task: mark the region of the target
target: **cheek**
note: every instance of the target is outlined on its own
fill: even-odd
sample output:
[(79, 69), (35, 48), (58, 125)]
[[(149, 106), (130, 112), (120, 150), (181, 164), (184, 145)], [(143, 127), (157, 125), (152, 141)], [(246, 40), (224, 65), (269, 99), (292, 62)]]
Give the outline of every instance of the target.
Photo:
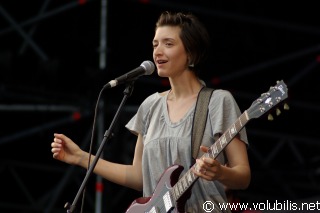
[(175, 60), (179, 62), (179, 64), (187, 65), (185, 64), (189, 63), (187, 61), (189, 60), (187, 60), (188, 58), (186, 52), (183, 50), (179, 50), (181, 51), (178, 51), (173, 54), (172, 55), (173, 58), (175, 58)]
[(155, 62), (155, 54), (153, 53), (152, 57), (153, 55), (153, 62)]
[(187, 64), (188, 62), (186, 55), (183, 53), (179, 54), (181, 55), (175, 55), (174, 60), (175, 64), (174, 62), (174, 66), (178, 68), (179, 66), (179, 69), (184, 69), (189, 65)]

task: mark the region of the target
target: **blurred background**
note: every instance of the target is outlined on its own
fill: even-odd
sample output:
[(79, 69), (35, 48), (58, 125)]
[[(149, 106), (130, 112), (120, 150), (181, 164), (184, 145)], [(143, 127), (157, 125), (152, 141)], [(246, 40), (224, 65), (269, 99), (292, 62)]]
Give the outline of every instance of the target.
[[(229, 90), (234, 96), (242, 111), (248, 109), (251, 104), (279, 80), (283, 80), (288, 87), (289, 98), (285, 102), (291, 107), (288, 112), (279, 106), (282, 113), (270, 122), (265, 116), (251, 121), (246, 125), (250, 145), (248, 149), (252, 172), (252, 180), (248, 189), (233, 192), (236, 198), (251, 205), (255, 202), (314, 202), (320, 198), (320, 141), (318, 136), (320, 112), (320, 68), (320, 13), (316, 1), (257, 1), (151, 0), (68, 0), (64, 1), (50, 0), (21, 1), (17, 0), (1, 0), (0, 5), (0, 188), (0, 212), (66, 212), (64, 204), (73, 202), (86, 174), (84, 169), (64, 164), (53, 159), (50, 146), (55, 132), (64, 133), (75, 141), (84, 149), (89, 151), (92, 136), (92, 152), (96, 152), (124, 96), (125, 84), (102, 92), (97, 112), (96, 107), (102, 87), (111, 80), (137, 67), (145, 60), (152, 60), (152, 44), (155, 22), (162, 11), (191, 11), (206, 25), (212, 40), (211, 53), (201, 76), (208, 86)], [(168, 90), (168, 82), (154, 74), (143, 76), (135, 82), (132, 94), (127, 100), (112, 132), (114, 136), (105, 144), (101, 157), (116, 162), (131, 164), (136, 139), (124, 127), (142, 101), (153, 92)], [(124, 212), (132, 201), (142, 195), (138, 192), (122, 187), (92, 175), (88, 180), (84, 198), (80, 197), (77, 204), (78, 209), (83, 202), (84, 212)]]

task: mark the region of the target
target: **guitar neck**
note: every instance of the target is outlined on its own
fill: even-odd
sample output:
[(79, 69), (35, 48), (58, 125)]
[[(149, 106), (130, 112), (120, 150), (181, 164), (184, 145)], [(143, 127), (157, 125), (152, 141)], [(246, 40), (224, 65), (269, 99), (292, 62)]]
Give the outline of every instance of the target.
[[(209, 148), (208, 152), (203, 155), (203, 157), (209, 157), (215, 159), (231, 141), (240, 131), (247, 123), (249, 121), (249, 117), (247, 113), (247, 111), (245, 111), (234, 123), (234, 124), (230, 126), (218, 140)], [(192, 168), (185, 173), (173, 187), (172, 190), (172, 194), (175, 200), (177, 201), (198, 178), (198, 176), (193, 173)], [(192, 167), (196, 167), (195, 163)]]

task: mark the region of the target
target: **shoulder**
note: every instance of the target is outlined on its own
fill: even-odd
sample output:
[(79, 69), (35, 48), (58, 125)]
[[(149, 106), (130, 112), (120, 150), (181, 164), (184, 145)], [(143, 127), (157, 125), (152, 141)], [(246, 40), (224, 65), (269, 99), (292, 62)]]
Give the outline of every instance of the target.
[(167, 91), (163, 92), (156, 92), (152, 94), (145, 98), (146, 99), (142, 102), (141, 106), (144, 107), (148, 107), (148, 108), (150, 107), (156, 103), (158, 103), (161, 99), (162, 98), (167, 94)]
[(230, 91), (222, 89), (215, 89), (212, 94), (209, 104), (209, 105), (210, 110), (217, 111), (221, 111), (219, 110), (225, 111), (229, 111), (238, 110), (238, 105), (234, 97)]
[(227, 102), (230, 101), (234, 101), (234, 98), (230, 91), (222, 89), (215, 89), (212, 94), (211, 99), (211, 101), (224, 101), (222, 102), (227, 101)]
[(151, 102), (155, 100), (157, 100), (163, 97), (167, 94), (168, 91), (163, 91), (165, 92), (156, 92), (148, 96), (143, 102)]

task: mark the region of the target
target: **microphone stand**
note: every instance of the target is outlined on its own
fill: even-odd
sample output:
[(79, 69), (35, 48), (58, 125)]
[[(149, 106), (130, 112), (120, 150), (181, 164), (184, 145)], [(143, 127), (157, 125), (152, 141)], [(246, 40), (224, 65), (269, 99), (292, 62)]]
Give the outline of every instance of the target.
[(67, 213), (72, 213), (76, 210), (76, 205), (80, 196), (83, 192), (88, 180), (92, 174), (95, 167), (97, 163), (104, 148), (106, 141), (109, 140), (112, 135), (112, 131), (116, 123), (125, 103), (129, 96), (131, 96), (134, 86), (134, 80), (136, 79), (134, 79), (128, 83), (124, 91), (124, 96), (112, 121), (108, 130), (105, 131), (104, 137), (99, 147), (95, 157), (87, 172), (83, 181), (80, 187), (72, 204), (68, 203), (68, 201), (65, 205), (66, 210), (67, 208)]

